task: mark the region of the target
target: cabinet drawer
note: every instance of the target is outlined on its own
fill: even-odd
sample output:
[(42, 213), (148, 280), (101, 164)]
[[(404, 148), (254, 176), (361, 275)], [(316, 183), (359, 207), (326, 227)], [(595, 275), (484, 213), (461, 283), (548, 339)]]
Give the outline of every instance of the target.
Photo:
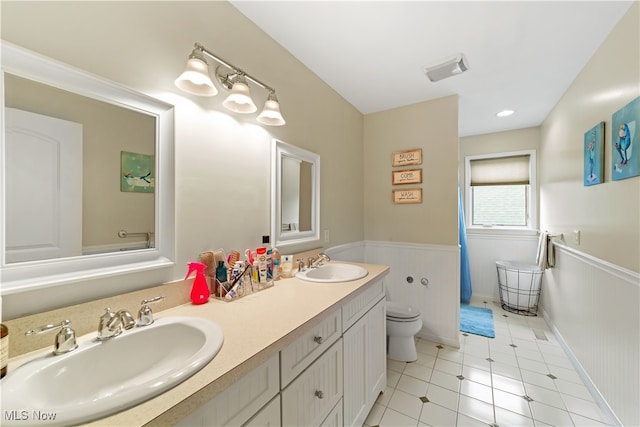
[(235, 382), (221, 393), (197, 410), (202, 413), (203, 426), (239, 426), (246, 422), (258, 411), (274, 397), (278, 394), (279, 388), (278, 373), (279, 369), (278, 362), (278, 355), (276, 354), (267, 361)]
[(298, 375), (316, 358), (339, 338), (341, 334), (341, 311), (338, 309), (325, 319), (296, 340), (281, 351), (281, 368), (282, 388), (288, 384)]
[(355, 297), (343, 305), (342, 309), (343, 327), (342, 331), (344, 332), (348, 329), (381, 299), (385, 296), (384, 280), (380, 280), (373, 284)]
[(342, 339), (340, 339), (331, 347), (281, 393), (282, 399), (282, 426), (320, 426), (342, 397), (343, 378), (342, 351)]

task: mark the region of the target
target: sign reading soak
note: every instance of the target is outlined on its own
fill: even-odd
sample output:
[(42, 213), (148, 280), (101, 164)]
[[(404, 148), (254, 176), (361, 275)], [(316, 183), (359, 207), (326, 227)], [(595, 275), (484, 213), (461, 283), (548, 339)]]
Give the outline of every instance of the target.
[(417, 165), (422, 164), (422, 149), (411, 149), (413, 150), (400, 151), (392, 153), (392, 166), (394, 167), (410, 165)]

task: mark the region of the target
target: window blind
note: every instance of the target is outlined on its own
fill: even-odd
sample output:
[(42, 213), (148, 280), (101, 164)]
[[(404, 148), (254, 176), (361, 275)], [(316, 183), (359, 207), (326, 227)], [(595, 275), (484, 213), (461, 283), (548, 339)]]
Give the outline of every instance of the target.
[(519, 155), (507, 157), (480, 159), (475, 159), (470, 161), (470, 179), (471, 186), (519, 185), (526, 185), (530, 184), (529, 168), (529, 155)]

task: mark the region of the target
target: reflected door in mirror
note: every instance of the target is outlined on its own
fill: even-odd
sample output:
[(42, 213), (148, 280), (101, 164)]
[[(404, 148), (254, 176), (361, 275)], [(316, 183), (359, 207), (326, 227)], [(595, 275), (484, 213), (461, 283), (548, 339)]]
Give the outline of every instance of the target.
[(82, 241), (81, 228), (77, 225), (82, 223), (82, 125), (72, 122), (12, 108), (5, 108), (6, 199), (6, 262), (19, 262), (82, 255)]

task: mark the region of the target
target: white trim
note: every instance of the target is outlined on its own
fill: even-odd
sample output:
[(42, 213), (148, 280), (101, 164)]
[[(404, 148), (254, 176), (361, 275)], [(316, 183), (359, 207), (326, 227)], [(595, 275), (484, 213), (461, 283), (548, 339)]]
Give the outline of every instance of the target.
[[(320, 155), (301, 148), (297, 147), (274, 138), (272, 141), (271, 160), (271, 230), (272, 244), (280, 248), (290, 245), (311, 242), (320, 240)], [(281, 191), (282, 177), (282, 155), (287, 155), (313, 164), (312, 173), (311, 222), (311, 230), (286, 233), (281, 233), (282, 221)]]
[(623, 280), (636, 287), (640, 287), (640, 273), (629, 270), (575, 249), (568, 246), (555, 240), (552, 242), (558, 251), (559, 250), (564, 253), (584, 262), (607, 273)]
[(394, 248), (405, 248), (422, 249), (426, 249), (434, 251), (451, 252), (459, 252), (459, 244), (448, 245), (430, 244), (413, 243), (405, 242), (395, 242), (377, 241), (373, 241), (365, 240), (365, 247), (372, 246)]

